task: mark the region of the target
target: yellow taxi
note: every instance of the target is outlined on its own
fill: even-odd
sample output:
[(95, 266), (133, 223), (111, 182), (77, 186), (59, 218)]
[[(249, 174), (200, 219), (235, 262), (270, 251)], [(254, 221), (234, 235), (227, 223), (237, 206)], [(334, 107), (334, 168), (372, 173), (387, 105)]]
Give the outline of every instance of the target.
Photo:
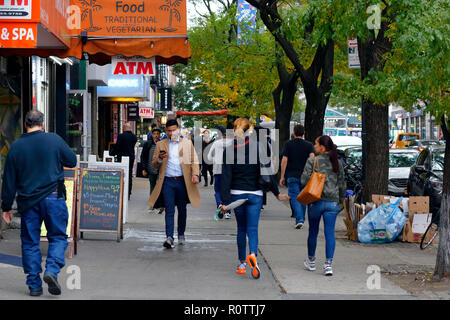
[(393, 144), (393, 148), (406, 148), (412, 141), (416, 140), (420, 140), (420, 134), (418, 133), (400, 133), (399, 135), (398, 133), (394, 146)]

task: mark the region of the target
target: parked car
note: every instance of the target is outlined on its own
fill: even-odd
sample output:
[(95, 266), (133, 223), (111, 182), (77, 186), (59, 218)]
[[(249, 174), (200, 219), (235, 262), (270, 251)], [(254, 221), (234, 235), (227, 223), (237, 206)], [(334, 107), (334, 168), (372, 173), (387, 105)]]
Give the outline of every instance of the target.
[(424, 150), (427, 147), (433, 146), (442, 145), (442, 142), (438, 140), (413, 140), (415, 141), (411, 141), (407, 148), (412, 149), (416, 149), (420, 151)]
[(409, 196), (430, 196), (430, 210), (432, 213), (436, 213), (440, 207), (442, 195), (445, 147), (441, 145), (439, 146), (433, 146), (425, 148), (419, 155), (415, 163), (410, 169), (408, 183), (407, 187)]
[(411, 142), (412, 141), (416, 140), (420, 140), (420, 134), (416, 133), (402, 133), (398, 134), (395, 142), (392, 146), (392, 148), (406, 148)]
[(414, 149), (389, 149), (389, 167), (388, 194), (395, 196), (404, 196), (407, 192), (407, 187), (410, 169), (414, 164), (419, 154), (419, 151)]

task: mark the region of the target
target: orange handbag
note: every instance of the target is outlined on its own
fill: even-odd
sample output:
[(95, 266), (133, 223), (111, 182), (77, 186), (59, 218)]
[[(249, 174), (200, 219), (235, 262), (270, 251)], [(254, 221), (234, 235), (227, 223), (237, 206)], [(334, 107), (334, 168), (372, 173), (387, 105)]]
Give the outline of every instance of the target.
[(308, 182), (304, 188), (299, 194), (296, 199), (300, 204), (307, 205), (313, 202), (317, 201), (321, 199), (321, 195), (323, 190), (326, 178), (326, 175), (315, 171), (316, 164), (317, 162), (317, 171), (319, 168), (317, 157), (315, 157), (312, 175), (311, 176)]

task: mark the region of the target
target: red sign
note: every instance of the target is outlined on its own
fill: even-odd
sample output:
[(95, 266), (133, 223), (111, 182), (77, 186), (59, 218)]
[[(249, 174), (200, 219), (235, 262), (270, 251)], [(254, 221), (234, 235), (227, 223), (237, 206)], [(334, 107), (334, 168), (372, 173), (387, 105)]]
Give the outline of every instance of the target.
[(15, 48), (35, 48), (37, 45), (37, 25), (33, 23), (26, 24), (26, 23), (19, 24), (13, 23), (2, 23), (0, 27), (0, 47)]
[(139, 110), (139, 116), (140, 116), (144, 118), (154, 118), (154, 110), (152, 108), (148, 107), (140, 107)]
[(112, 57), (112, 64), (111, 69), (113, 75), (136, 75), (155, 76), (155, 58), (145, 58), (135, 57), (131, 58), (121, 57)]

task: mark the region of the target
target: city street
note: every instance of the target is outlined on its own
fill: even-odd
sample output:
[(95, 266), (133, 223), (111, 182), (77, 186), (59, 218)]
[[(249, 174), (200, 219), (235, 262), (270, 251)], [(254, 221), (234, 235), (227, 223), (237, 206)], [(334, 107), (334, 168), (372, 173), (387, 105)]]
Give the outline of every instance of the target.
[[(203, 203), (201, 207), (195, 210), (188, 206), (187, 243), (183, 246), (176, 245), (171, 251), (161, 246), (165, 239), (164, 226), (164, 215), (149, 214), (147, 210), (148, 180), (135, 177), (129, 209), (129, 221), (124, 226), (124, 239), (118, 244), (113, 235), (84, 233), (84, 238), (78, 242), (78, 254), (71, 259), (66, 259), (66, 266), (58, 277), (64, 293), (58, 297), (50, 296), (44, 283), (44, 294), (38, 298), (29, 297), (22, 268), (0, 263), (0, 300), (11, 299), (119, 299), (234, 300), (350, 299), (448, 299), (448, 293), (440, 295), (425, 291), (421, 294), (412, 294), (391, 282), (384, 274), (406, 268), (410, 270), (433, 270), (436, 254), (436, 247), (421, 251), (417, 244), (396, 241), (390, 244), (363, 244), (346, 240), (342, 211), (337, 219), (336, 234), (336, 248), (333, 277), (325, 277), (321, 271), (324, 258), (324, 240), (322, 226), (317, 249), (317, 269), (314, 273), (304, 269), (303, 262), (306, 256), (307, 225), (301, 230), (294, 229), (289, 208), (276, 200), (272, 194), (268, 194), (268, 204), (261, 216), (259, 234), (259, 262), (262, 274), (260, 280), (253, 280), (248, 267), (246, 275), (237, 275), (235, 271), (237, 266), (236, 225), (235, 219), (214, 221), (213, 216), (215, 205), (212, 186), (204, 187), (202, 181), (200, 188)], [(21, 256), (19, 229), (10, 229), (4, 232), (5, 239), (0, 240), (0, 253), (15, 256)], [(367, 267), (372, 265), (379, 266), (381, 274), (378, 288), (373, 277), (380, 274), (368, 273)], [(75, 269), (80, 273), (80, 289), (74, 288), (72, 275)], [(42, 243), (41, 248), (46, 252), (47, 243)]]

